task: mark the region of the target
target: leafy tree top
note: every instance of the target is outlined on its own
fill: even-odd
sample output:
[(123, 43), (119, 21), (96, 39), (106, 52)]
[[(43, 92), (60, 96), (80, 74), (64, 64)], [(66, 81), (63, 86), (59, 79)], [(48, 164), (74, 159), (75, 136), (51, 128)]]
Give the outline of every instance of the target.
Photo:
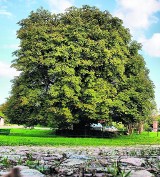
[[(131, 36), (128, 29), (124, 28), (122, 20), (112, 16), (108, 11), (103, 12), (95, 7), (84, 6), (81, 8), (71, 7), (62, 14), (53, 14), (43, 9), (39, 9), (35, 12), (31, 12), (28, 18), (24, 19), (19, 22), (20, 28), (17, 33), (17, 36), (20, 40), (20, 49), (14, 52), (16, 58), (13, 62), (12, 66), (21, 71), (20, 76), (13, 80), (12, 96), (9, 100), (9, 105), (14, 107), (13, 112), (9, 113), (12, 117), (12, 121), (17, 121), (22, 122), (29, 121), (33, 123), (39, 122), (53, 122), (59, 124), (78, 123), (83, 122), (88, 123), (100, 120), (104, 120), (108, 121), (112, 118), (122, 121), (135, 121), (139, 120), (145, 115), (150, 115), (148, 110), (152, 108), (151, 100), (154, 98), (153, 85), (148, 76), (148, 70), (146, 69), (144, 59), (137, 51), (142, 47), (137, 42), (131, 40)], [(145, 102), (149, 105), (147, 108)], [(14, 111), (16, 114), (13, 116)]]

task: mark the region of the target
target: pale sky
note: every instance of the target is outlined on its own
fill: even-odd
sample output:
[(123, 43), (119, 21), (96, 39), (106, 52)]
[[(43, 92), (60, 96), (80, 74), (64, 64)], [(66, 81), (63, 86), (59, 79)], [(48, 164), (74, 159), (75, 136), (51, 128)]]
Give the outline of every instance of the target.
[(26, 18), (32, 10), (42, 7), (50, 11), (55, 13), (64, 12), (65, 9), (71, 6), (81, 7), (83, 5), (97, 6), (101, 11), (108, 10), (113, 16), (117, 16), (124, 21), (124, 26), (130, 29), (132, 35), (135, 40), (142, 43), (143, 46), (142, 51), (140, 51), (144, 58), (147, 66), (150, 71), (150, 77), (153, 82), (155, 86), (155, 99), (159, 110), (160, 106), (160, 44), (160, 0), (0, 0), (0, 59), (0, 104), (5, 102), (6, 99), (9, 95), (11, 88), (11, 81), (18, 73), (14, 68), (10, 68), (11, 61), (15, 59), (12, 55), (12, 52), (18, 49), (19, 42), (16, 38), (16, 32), (19, 28), (17, 22), (24, 18)]

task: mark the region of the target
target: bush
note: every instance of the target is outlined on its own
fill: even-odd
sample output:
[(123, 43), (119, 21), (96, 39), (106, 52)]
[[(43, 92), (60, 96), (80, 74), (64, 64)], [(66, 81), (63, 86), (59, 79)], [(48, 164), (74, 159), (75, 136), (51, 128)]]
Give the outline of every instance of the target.
[(126, 129), (123, 123), (121, 122), (116, 123), (118, 122), (112, 122), (112, 125), (118, 129), (119, 130), (125, 130)]
[(117, 137), (117, 136), (121, 134), (119, 132), (115, 132), (105, 131), (104, 132), (99, 130), (92, 130), (88, 129), (84, 130), (76, 129), (78, 130), (64, 129), (62, 130), (56, 130), (55, 134), (58, 135), (68, 137), (89, 137), (104, 138), (108, 138)]

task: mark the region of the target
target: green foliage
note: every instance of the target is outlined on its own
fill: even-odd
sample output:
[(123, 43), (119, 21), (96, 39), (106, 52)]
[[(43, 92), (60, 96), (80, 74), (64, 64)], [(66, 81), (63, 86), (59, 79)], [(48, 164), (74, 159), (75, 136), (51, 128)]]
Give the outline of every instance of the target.
[(109, 174), (114, 177), (129, 177), (131, 172), (131, 171), (126, 172), (124, 169), (122, 171), (121, 166), (120, 159), (117, 159), (116, 161), (111, 164), (113, 165), (108, 165), (107, 169)]
[(4, 117), (4, 113), (3, 115), (2, 111), (0, 111), (0, 117)]
[(160, 125), (160, 115), (157, 115), (155, 118), (154, 116), (155, 120), (157, 120), (159, 125)]
[(98, 122), (99, 120), (110, 121), (111, 119), (125, 123), (144, 121), (149, 116), (153, 106), (152, 101), (154, 97), (153, 85), (148, 76), (148, 70), (146, 69), (144, 59), (137, 53), (141, 46), (135, 41), (131, 41), (131, 36), (128, 29), (124, 28), (121, 20), (116, 17), (112, 17), (107, 11), (102, 12), (95, 7), (84, 6), (81, 8), (71, 7), (65, 13), (56, 15), (49, 12), (43, 9), (39, 9), (35, 12), (31, 12), (28, 18), (24, 19), (19, 22), (20, 28), (17, 32), (17, 36), (20, 40), (20, 49), (14, 52), (15, 59), (12, 66), (21, 72), (20, 76), (16, 77), (13, 81), (11, 96), (8, 100), (7, 105), (6, 114), (13, 123), (33, 125), (39, 124), (44, 125), (51, 125), (55, 127), (67, 127), (73, 124), (89, 124), (93, 122)]
[(121, 123), (123, 122), (117, 122), (119, 123), (113, 122), (112, 121), (112, 125), (118, 129), (119, 130), (123, 130), (127, 128), (124, 126), (125, 125)]
[(6, 117), (4, 113), (4, 112), (6, 108), (6, 103), (2, 104), (0, 106), (0, 117), (6, 118)]
[(0, 129), (0, 136), (1, 134), (4, 135), (9, 135), (10, 133), (10, 129)]
[(11, 164), (11, 159), (10, 161), (8, 157), (2, 157), (4, 158), (0, 158), (0, 162), (2, 165), (3, 166), (7, 168), (9, 168), (9, 167)]

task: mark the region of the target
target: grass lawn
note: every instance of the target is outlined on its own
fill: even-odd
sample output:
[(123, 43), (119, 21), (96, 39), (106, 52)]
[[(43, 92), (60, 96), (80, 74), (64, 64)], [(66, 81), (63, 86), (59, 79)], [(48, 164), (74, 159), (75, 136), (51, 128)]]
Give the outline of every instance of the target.
[(35, 129), (30, 130), (28, 129), (11, 129), (11, 131), (10, 135), (0, 135), (0, 146), (11, 146), (18, 145), (43, 146), (57, 146), (61, 145), (66, 146), (118, 146), (139, 145), (156, 145), (160, 144), (160, 132), (158, 137), (157, 138), (157, 133), (151, 132), (148, 134), (147, 132), (143, 132), (143, 133), (139, 135), (135, 134), (128, 136), (127, 135), (114, 138), (111, 139), (107, 138), (71, 138), (59, 137), (54, 135), (51, 130)]

